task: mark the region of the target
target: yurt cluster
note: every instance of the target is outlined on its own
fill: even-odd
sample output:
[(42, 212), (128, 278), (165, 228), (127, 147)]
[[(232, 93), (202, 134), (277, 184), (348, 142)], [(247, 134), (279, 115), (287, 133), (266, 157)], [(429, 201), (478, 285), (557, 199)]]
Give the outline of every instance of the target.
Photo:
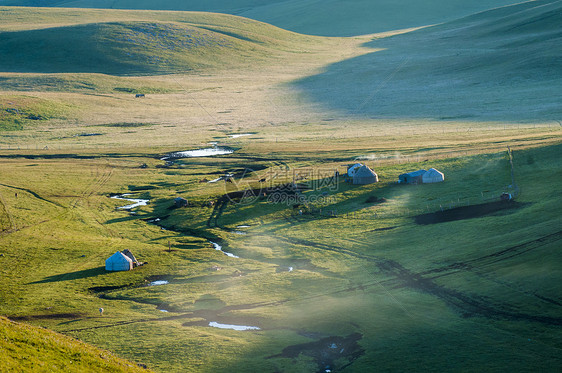
[[(428, 170), (422, 169), (406, 173), (399, 175), (398, 183), (409, 184), (423, 184), (444, 182), (444, 174), (433, 167)], [(347, 172), (348, 180), (354, 184), (361, 185), (374, 183), (379, 181), (378, 175), (369, 167), (360, 163), (356, 163), (348, 167)]]
[[(428, 170), (422, 169), (415, 171), (404, 173), (399, 175), (398, 183), (405, 184), (422, 184), (444, 182), (444, 174), (433, 168)], [(105, 269), (108, 271), (127, 271), (147, 263), (139, 263), (130, 250), (127, 249), (122, 251), (118, 251), (105, 261)], [(348, 167), (347, 171), (346, 180), (356, 185), (363, 185), (375, 183), (379, 181), (378, 175), (370, 168), (366, 165), (360, 163), (356, 163)], [(177, 207), (188, 206), (187, 200), (177, 197), (174, 201)]]

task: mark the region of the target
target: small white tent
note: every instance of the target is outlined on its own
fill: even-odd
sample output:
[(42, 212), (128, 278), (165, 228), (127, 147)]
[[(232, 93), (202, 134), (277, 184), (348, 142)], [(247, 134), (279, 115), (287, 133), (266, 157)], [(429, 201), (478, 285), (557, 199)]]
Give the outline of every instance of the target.
[(118, 251), (110, 257), (105, 261), (105, 269), (108, 271), (125, 271), (133, 269), (133, 261), (121, 252)]
[(430, 168), (427, 172), (423, 174), (422, 178), (422, 182), (425, 183), (432, 183), (443, 182), (444, 180), (444, 174), (441, 172), (433, 168)]
[(348, 168), (347, 172), (348, 176), (353, 177), (358, 170), (363, 166), (361, 163), (356, 163)]

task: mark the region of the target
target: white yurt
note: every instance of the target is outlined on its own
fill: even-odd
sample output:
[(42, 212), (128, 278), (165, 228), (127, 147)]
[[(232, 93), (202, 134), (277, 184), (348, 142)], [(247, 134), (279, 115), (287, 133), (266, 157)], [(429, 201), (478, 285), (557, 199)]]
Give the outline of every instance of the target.
[(110, 257), (105, 261), (105, 269), (108, 271), (125, 271), (133, 269), (133, 261), (129, 257), (118, 251)]
[(353, 184), (361, 184), (359, 185), (369, 184), (373, 183), (378, 182), (378, 175), (371, 169), (368, 166), (364, 165), (358, 169), (355, 173), (353, 177)]
[(427, 172), (423, 174), (422, 178), (422, 182), (425, 183), (432, 183), (443, 182), (444, 180), (444, 174), (434, 168), (430, 168)]
[(421, 169), (419, 170), (399, 175), (399, 183), (414, 184), (421, 184), (423, 181), (423, 175), (427, 173), (426, 169)]
[(347, 172), (348, 176), (353, 177), (355, 174), (363, 165), (359, 163), (356, 163), (355, 165), (349, 166)]

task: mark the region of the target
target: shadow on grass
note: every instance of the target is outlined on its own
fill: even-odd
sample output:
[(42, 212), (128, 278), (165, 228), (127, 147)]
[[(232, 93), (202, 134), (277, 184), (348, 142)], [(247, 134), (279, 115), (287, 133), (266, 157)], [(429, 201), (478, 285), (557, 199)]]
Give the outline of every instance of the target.
[(106, 273), (104, 265), (99, 267), (83, 270), (45, 277), (43, 280), (32, 282), (30, 284), (46, 283), (72, 280), (93, 277)]
[[(106, 221), (104, 224), (113, 224), (117, 223), (126, 222), (139, 219), (139, 216), (133, 215), (135, 216), (129, 216), (111, 219)], [(123, 211), (124, 209), (120, 210)], [(124, 210), (127, 211), (129, 210)]]

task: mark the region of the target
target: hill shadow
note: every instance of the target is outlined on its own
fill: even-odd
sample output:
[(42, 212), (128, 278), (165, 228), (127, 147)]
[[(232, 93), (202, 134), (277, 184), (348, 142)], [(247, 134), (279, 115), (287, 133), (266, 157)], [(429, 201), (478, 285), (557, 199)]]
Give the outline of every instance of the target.
[(526, 121), (540, 119), (553, 120), (562, 117), (562, 109), (559, 104), (559, 92), (562, 85), (562, 34), (558, 26), (562, 23), (562, 1), (536, 1), (484, 12), (449, 23), (369, 42), (364, 45), (378, 50), (373, 52), (331, 65), (323, 73), (294, 82), (294, 87), (330, 109), (336, 109), (348, 115), (371, 118), (429, 118), (439, 120), (495, 121), (500, 120)]
[(35, 284), (55, 282), (66, 281), (87, 278), (94, 277), (106, 273), (104, 265), (99, 267), (83, 270), (61, 274), (49, 276), (41, 280), (29, 283), (30, 284)]

